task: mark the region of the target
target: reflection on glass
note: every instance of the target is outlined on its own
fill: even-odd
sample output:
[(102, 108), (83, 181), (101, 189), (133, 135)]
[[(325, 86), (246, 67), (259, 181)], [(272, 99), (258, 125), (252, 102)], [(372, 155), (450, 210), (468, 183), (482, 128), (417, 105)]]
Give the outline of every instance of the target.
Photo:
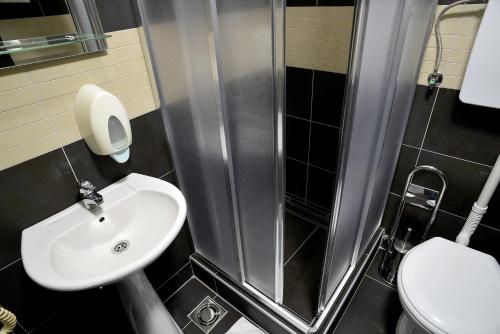
[(287, 7), (286, 16), (286, 138), (285, 142), (286, 156), (286, 191), (284, 277), (284, 305), (306, 320), (311, 321), (316, 314), (323, 261), (331, 215), (338, 156), (345, 88), (349, 59), (352, 29), (355, 10), (354, 1), (341, 1), (342, 6), (335, 5), (327, 6), (306, 7), (300, 6), (300, 1), (293, 1), (294, 5)]

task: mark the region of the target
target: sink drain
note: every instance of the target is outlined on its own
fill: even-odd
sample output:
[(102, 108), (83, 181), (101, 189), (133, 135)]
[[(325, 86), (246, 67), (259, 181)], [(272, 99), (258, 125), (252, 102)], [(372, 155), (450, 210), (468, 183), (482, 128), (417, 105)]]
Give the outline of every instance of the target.
[(115, 254), (120, 254), (124, 252), (128, 249), (130, 245), (130, 241), (126, 240), (121, 240), (113, 247), (112, 248), (112, 252)]

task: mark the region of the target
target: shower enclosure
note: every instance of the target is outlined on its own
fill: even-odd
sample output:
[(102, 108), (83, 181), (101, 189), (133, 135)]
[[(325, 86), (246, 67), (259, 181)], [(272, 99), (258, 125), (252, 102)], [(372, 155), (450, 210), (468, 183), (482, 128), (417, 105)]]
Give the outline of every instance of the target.
[[(322, 327), (329, 312), (343, 289), (352, 278), (360, 259), (378, 230), (409, 111), (424, 47), (428, 38), (436, 0), (359, 0), (342, 8), (312, 7), (302, 12), (296, 8), (287, 8), (283, 0), (140, 0), (139, 4), (158, 89), (165, 126), (180, 184), (188, 204), (188, 219), (197, 255), (224, 273), (236, 285), (302, 332), (313, 332)], [(300, 53), (290, 44), (304, 41), (320, 52), (323, 59), (307, 61), (307, 51)], [(309, 34), (299, 30), (309, 24)]]

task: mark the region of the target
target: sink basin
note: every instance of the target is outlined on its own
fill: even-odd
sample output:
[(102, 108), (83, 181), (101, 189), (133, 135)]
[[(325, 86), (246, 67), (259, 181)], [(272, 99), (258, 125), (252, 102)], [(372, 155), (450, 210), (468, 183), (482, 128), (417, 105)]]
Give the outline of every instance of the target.
[(22, 257), (25, 270), (32, 279), (40, 285), (53, 290), (80, 290), (109, 284), (120, 280), (131, 274), (139, 271), (156, 259), (172, 242), (180, 230), (186, 218), (186, 203), (182, 194), (175, 186), (159, 179), (138, 174), (130, 175), (100, 191), (104, 199), (104, 203), (94, 211), (86, 210), (80, 202), (24, 230), (22, 234)]

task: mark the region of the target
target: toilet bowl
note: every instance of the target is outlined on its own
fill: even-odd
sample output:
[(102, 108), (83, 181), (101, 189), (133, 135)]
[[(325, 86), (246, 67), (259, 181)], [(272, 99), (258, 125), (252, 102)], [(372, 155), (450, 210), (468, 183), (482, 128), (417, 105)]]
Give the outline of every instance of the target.
[(404, 311), (399, 320), (396, 334), (420, 334), (425, 333), (442, 334), (500, 334), (500, 264), (491, 256), (442, 238), (435, 237), (413, 248), (404, 258), (399, 268), (397, 281), (399, 297)]

